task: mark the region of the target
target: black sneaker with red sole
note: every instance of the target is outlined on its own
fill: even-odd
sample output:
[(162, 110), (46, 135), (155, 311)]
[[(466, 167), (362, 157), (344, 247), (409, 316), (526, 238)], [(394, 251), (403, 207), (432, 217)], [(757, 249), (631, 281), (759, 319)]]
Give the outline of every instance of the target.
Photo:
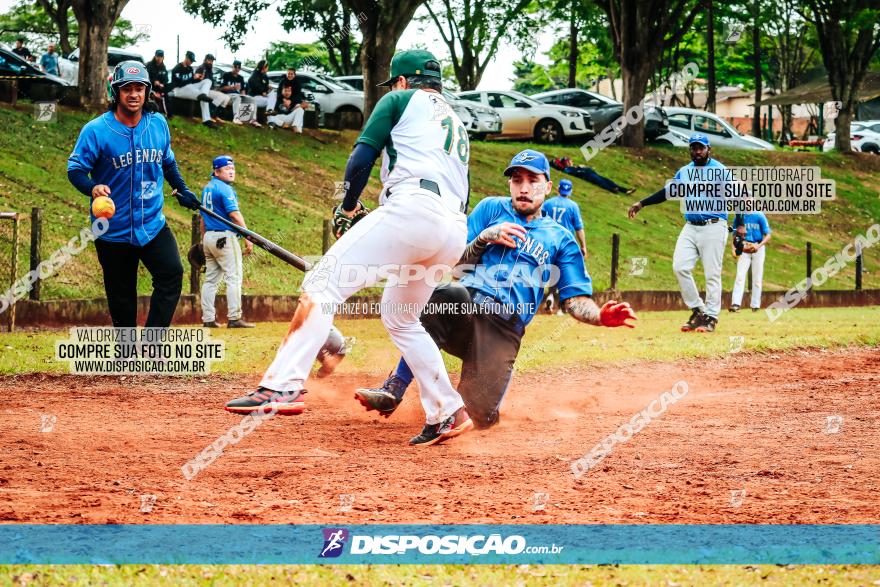
[(437, 424), (426, 424), (421, 433), (410, 440), (410, 444), (414, 446), (429, 446), (441, 443), (447, 440), (465, 433), (474, 427), (473, 422), (465, 410), (461, 408), (453, 415)]
[(681, 332), (689, 332), (694, 331), (703, 323), (705, 316), (702, 310), (698, 308), (694, 308), (690, 317), (686, 323), (681, 327)]

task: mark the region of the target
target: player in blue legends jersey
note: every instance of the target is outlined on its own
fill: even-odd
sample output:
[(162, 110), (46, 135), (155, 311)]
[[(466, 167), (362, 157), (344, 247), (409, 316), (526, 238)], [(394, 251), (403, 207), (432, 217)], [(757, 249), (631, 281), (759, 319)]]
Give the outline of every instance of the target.
[(68, 161), (68, 179), (79, 191), (93, 199), (103, 195), (112, 198), (116, 212), (109, 220), (108, 230), (95, 241), (98, 258), (104, 272), (104, 284), (112, 322), (115, 327), (135, 327), (137, 323), (137, 276), (139, 263), (143, 262), (152, 277), (153, 289), (145, 327), (166, 327), (170, 325), (181, 293), (183, 269), (176, 241), (163, 214), (163, 184), (165, 179), (176, 191), (180, 204), (195, 211), (200, 201), (187, 187), (179, 171), (171, 145), (169, 129), (165, 117), (155, 112), (155, 105), (147, 101), (151, 87), (146, 67), (138, 61), (125, 61), (116, 66), (111, 82), (112, 98), (108, 111), (87, 123), (82, 129)]
[[(584, 226), (579, 206), (571, 198), (573, 190), (573, 183), (567, 179), (561, 179), (558, 185), (558, 195), (546, 201), (543, 206), (543, 210), (553, 219), (568, 230), (575, 236), (582, 254), (586, 259), (586, 253)], [(555, 287), (550, 287), (544, 302), (549, 312), (553, 310), (554, 300), (558, 298), (558, 292)], [(560, 307), (556, 313), (560, 316), (564, 314)]]
[[(711, 211), (708, 207), (700, 208), (696, 205), (721, 201), (701, 193), (697, 196), (685, 198), (692, 210), (684, 214), (685, 225), (678, 237), (673, 255), (673, 271), (678, 279), (683, 301), (691, 311), (691, 316), (681, 328), (682, 332), (714, 332), (721, 307), (722, 288), (721, 277), (725, 244), (728, 237), (728, 212), (724, 211)], [(669, 186), (681, 192), (689, 185), (702, 185), (720, 193), (726, 180), (723, 176), (724, 165), (712, 157), (708, 137), (701, 133), (694, 133), (689, 140), (689, 148), (692, 161), (678, 170)], [(633, 219), (643, 207), (660, 203), (667, 199), (667, 186), (632, 205), (628, 211), (629, 218)], [(706, 285), (706, 298), (704, 302), (694, 280), (692, 272), (698, 260), (702, 261)]]
[[(584, 266), (584, 258), (572, 234), (552, 219), (542, 208), (546, 195), (551, 193), (550, 168), (546, 157), (538, 151), (524, 150), (516, 155), (503, 173), (509, 177), (510, 197), (489, 197), (482, 200), (468, 217), (468, 245), (455, 272), (463, 275), (460, 280), (436, 289), (420, 321), (441, 349), (463, 360), (459, 390), (468, 412), (478, 427), (490, 427), (498, 422), (500, 405), (508, 387), (525, 328), (535, 315), (547, 284), (556, 279), (563, 307), (573, 318), (585, 323), (610, 327), (633, 326), (625, 321), (637, 318), (628, 303), (606, 302), (600, 309), (592, 299), (592, 282)], [(355, 396), (368, 410), (376, 410), (386, 417), (395, 411), (414, 376), (402, 358), (396, 370), (380, 388), (357, 390)]]
[(586, 257), (584, 226), (579, 206), (571, 198), (573, 190), (573, 183), (567, 179), (561, 179), (558, 186), (558, 195), (546, 201), (543, 208), (554, 220), (572, 233), (576, 239), (582, 254)]

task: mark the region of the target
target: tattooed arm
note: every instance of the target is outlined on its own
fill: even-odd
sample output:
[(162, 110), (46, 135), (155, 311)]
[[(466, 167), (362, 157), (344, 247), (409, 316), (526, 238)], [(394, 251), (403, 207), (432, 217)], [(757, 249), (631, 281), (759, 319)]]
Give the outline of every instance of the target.
[(600, 320), (600, 309), (590, 296), (577, 296), (565, 299), (562, 303), (562, 309), (578, 321), (594, 325), (601, 325)]
[(522, 226), (514, 223), (506, 222), (485, 228), (475, 239), (468, 244), (458, 264), (477, 264), (485, 251), (489, 244), (499, 244), (514, 248), (516, 247), (516, 242), (514, 236), (524, 240), (526, 235), (525, 230)]
[(625, 321), (629, 319), (637, 320), (636, 315), (628, 303), (624, 302), (619, 303), (613, 300), (606, 302), (600, 309), (591, 297), (582, 295), (565, 299), (562, 303), (563, 309), (577, 320), (591, 325), (611, 327), (626, 326), (633, 329), (635, 326)]

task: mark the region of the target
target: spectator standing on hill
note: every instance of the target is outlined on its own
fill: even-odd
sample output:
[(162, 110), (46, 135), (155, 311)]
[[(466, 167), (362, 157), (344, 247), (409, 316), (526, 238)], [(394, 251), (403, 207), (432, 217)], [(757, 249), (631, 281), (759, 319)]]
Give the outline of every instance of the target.
[(29, 49), (24, 46), (25, 39), (21, 37), (16, 40), (15, 46), (11, 51), (27, 61), (32, 61), (33, 57)]
[(164, 51), (161, 49), (155, 51), (154, 57), (145, 65), (152, 85), (152, 98), (161, 108), (167, 119), (171, 117), (166, 100), (166, 89), (169, 83), (167, 69), (164, 63)]
[(59, 57), (57, 53), (55, 53), (55, 43), (50, 43), (47, 48), (47, 52), (42, 55), (40, 60), (40, 64), (43, 71), (49, 74), (57, 76), (59, 75)]
[(208, 96), (211, 86), (211, 80), (196, 79), (192, 65), (195, 59), (195, 54), (191, 51), (187, 51), (183, 62), (176, 65), (171, 72), (171, 89), (168, 94), (173, 97), (188, 100), (196, 100), (200, 102), (201, 118), (204, 125), (214, 129), (217, 125), (212, 121), (208, 104), (212, 99)]

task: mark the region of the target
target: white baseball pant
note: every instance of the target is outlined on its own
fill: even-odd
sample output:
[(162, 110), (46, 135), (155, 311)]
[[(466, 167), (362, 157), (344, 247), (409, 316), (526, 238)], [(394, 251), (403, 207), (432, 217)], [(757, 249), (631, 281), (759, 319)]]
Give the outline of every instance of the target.
[(766, 251), (766, 247), (762, 246), (756, 253), (744, 253), (739, 257), (737, 265), (737, 271), (732, 294), (731, 304), (740, 306), (743, 298), (747, 277), (750, 267), (752, 274), (752, 287), (750, 297), (750, 308), (761, 308), (761, 300), (763, 273)]
[[(421, 399), (428, 425), (442, 422), (465, 404), (451, 384), (440, 351), (420, 322), (421, 311), (433, 292), (435, 286), (424, 277), (413, 277), (413, 270), (437, 264), (453, 266), (464, 251), (467, 235), (466, 216), (451, 204), (446, 206), (437, 195), (417, 187), (397, 185), (387, 202), (358, 222), (336, 242), (304, 279), (302, 295), (287, 335), (261, 382), (260, 386), (277, 391), (295, 391), (303, 388), (313, 360), (331, 328), (335, 311), (342, 302), (361, 289), (375, 285), (380, 278), (375, 269), (395, 265), (388, 273), (398, 275), (408, 271), (406, 285), (386, 285), (382, 297), (381, 319), (393, 341), (411, 368), (419, 385)], [(363, 280), (349, 279), (353, 272), (365, 273)]]
[[(229, 231), (207, 231), (203, 237), (202, 241), (206, 262), (206, 269), (205, 280), (201, 289), (202, 322), (212, 322), (216, 319), (215, 306), (215, 300), (221, 279), (225, 281), (226, 286), (227, 312), (228, 320), (232, 321), (241, 319), (242, 315), (241, 297), (242, 293), (242, 254), (236, 233)], [(217, 241), (225, 237), (225, 243), (222, 248), (218, 248)]]
[[(176, 88), (169, 93), (169, 95), (178, 98), (192, 100), (198, 100), (198, 96), (202, 94), (208, 94), (211, 90), (211, 80), (202, 80)], [(203, 122), (211, 119), (208, 103), (203, 101), (199, 101), (201, 117)]]
[(267, 119), (268, 123), (274, 124), (278, 126), (285, 127), (291, 126), (298, 132), (302, 132), (304, 117), (304, 109), (300, 107), (296, 107), (290, 114), (280, 114), (269, 116)]
[[(673, 256), (673, 270), (678, 280), (683, 300), (689, 309), (699, 308), (708, 315), (717, 318), (721, 308), (722, 286), (721, 279), (723, 256), (728, 235), (727, 222), (723, 220), (716, 223), (700, 226), (685, 224), (677, 240)], [(693, 270), (698, 260), (702, 261), (706, 284), (706, 299), (704, 304), (692, 275)]]

